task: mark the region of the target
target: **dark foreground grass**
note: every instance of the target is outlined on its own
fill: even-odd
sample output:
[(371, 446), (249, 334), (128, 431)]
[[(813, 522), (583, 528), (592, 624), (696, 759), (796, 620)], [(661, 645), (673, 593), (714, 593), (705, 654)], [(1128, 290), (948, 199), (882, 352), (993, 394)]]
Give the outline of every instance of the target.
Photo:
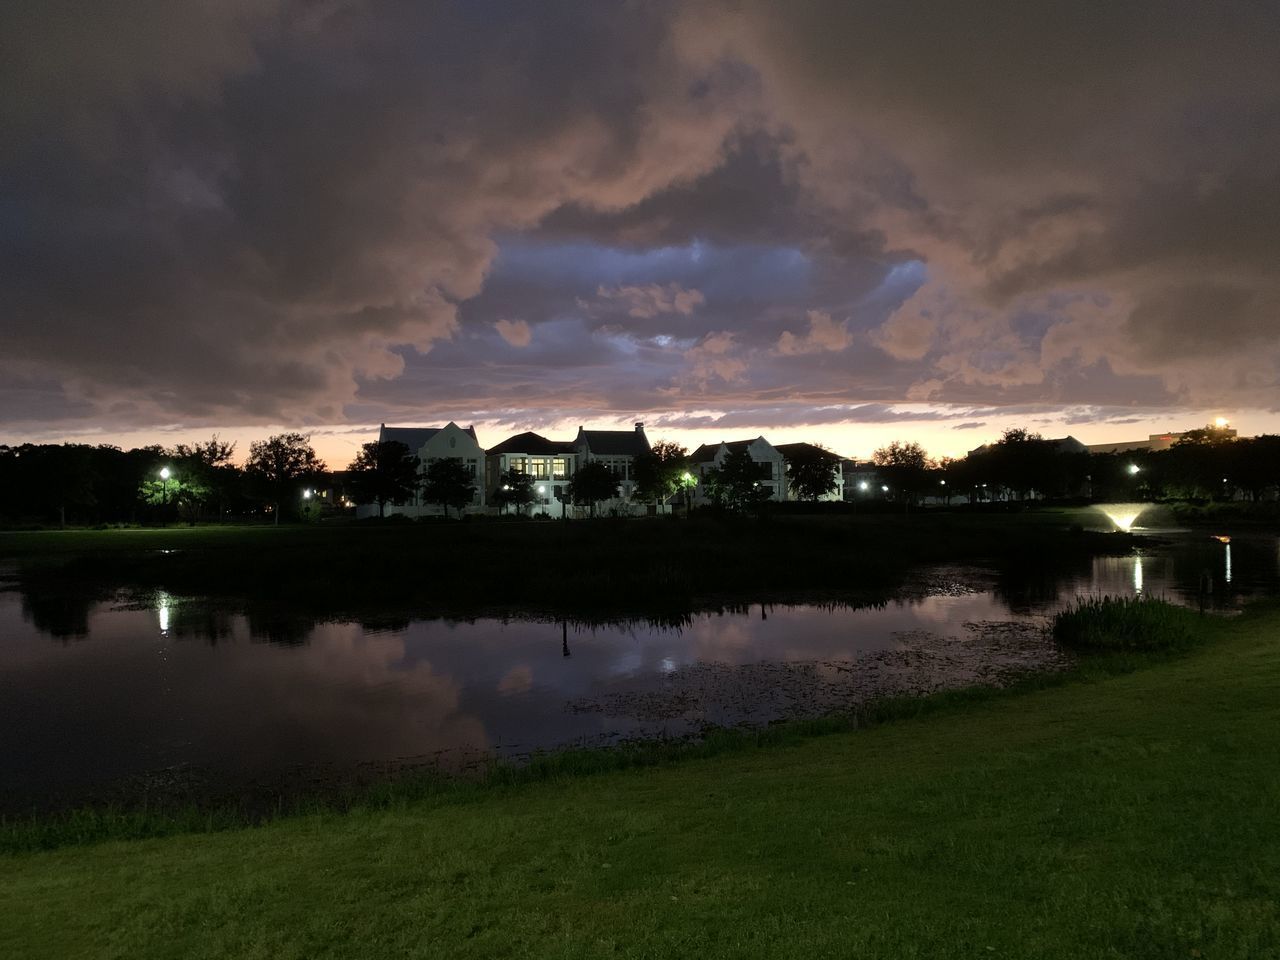
[(27, 957), (890, 957), (1162, 957), (1263, 958), (1280, 956), (1280, 697), (1280, 611), (1271, 606), (1225, 622), (1205, 620), (1206, 644), (1138, 671), (966, 704), (915, 719), (680, 764), (565, 777), (334, 815), (291, 818), (255, 829), (73, 847), (0, 860), (0, 956)]

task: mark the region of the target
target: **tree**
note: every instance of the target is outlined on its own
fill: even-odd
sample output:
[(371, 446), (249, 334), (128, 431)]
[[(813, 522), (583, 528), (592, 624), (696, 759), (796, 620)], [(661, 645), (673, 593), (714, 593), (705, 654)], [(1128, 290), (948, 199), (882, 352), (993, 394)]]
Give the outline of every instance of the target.
[(761, 465), (754, 461), (746, 449), (730, 451), (720, 465), (707, 471), (705, 479), (709, 495), (714, 502), (725, 505), (734, 510), (745, 510), (759, 505), (770, 497), (770, 488), (759, 483), (762, 475)]
[(380, 518), (384, 516), (386, 503), (402, 504), (411, 499), (418, 486), (420, 458), (410, 452), (407, 445), (398, 441), (374, 442), (364, 443), (355, 458), (349, 465), (352, 487), (359, 502), (378, 504)]
[(797, 445), (786, 460), (786, 471), (790, 489), (800, 499), (814, 502), (837, 489), (840, 466), (840, 457), (818, 445)]
[(923, 489), (928, 477), (928, 462), (924, 449), (916, 442), (902, 443), (894, 440), (888, 445), (873, 452), (873, 462), (890, 487), (890, 494), (902, 499), (905, 505), (912, 503)]
[(1044, 439), (1041, 435), (1021, 428), (1010, 428), (1005, 430), (994, 449), (994, 467), (1000, 483), (1018, 494), (1021, 499), (1027, 499), (1035, 489), (1045, 493), (1052, 488), (1060, 474), (1057, 462), (1057, 451), (1052, 442)]
[(495, 503), (503, 510), (510, 505), (522, 510), (534, 503), (537, 498), (534, 492), (534, 478), (530, 475), (511, 467), (499, 476), (496, 488), (493, 495)]
[(282, 504), (291, 501), (298, 487), (306, 480), (324, 471), (326, 466), (319, 460), (310, 444), (310, 436), (297, 433), (286, 433), (273, 436), (264, 441), (252, 441), (246, 467), (246, 474), (268, 502), (272, 503), (276, 526), (279, 522)]
[(648, 452), (635, 457), (633, 464), (633, 475), (636, 485), (636, 495), (639, 499), (662, 503), (675, 495), (687, 485), (685, 477), (688, 473), (687, 449), (673, 442), (661, 440), (654, 443)]
[(442, 505), (447, 517), (449, 508), (453, 507), (461, 514), (462, 509), (474, 500), (475, 482), (470, 469), (459, 458), (440, 458), (429, 463), (425, 475), (423, 487), (423, 497), (426, 502)]
[(231, 463), (236, 444), (220, 441), (215, 433), (210, 440), (190, 446), (178, 443), (172, 454), (177, 479), (181, 481), (172, 499), (192, 522), (203, 512), (202, 508), (216, 504), (218, 519), (223, 516), (226, 503), (234, 493), (240, 478), (240, 471)]
[(571, 501), (577, 505), (589, 505), (594, 518), (598, 503), (618, 496), (621, 479), (617, 472), (599, 461), (590, 461), (580, 466), (568, 484), (567, 492)]

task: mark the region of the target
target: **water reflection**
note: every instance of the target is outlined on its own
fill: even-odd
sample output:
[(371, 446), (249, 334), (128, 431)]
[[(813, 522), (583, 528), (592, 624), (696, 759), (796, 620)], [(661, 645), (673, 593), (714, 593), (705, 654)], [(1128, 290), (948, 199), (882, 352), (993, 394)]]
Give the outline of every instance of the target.
[(160, 593), (133, 603), (57, 596), (46, 590), (0, 595), (0, 672), (7, 694), (0, 698), (0, 763), (5, 771), (1, 804), (101, 788), (103, 784), (182, 781), (196, 790), (247, 782), (378, 776), (397, 764), (440, 763), (456, 767), (488, 753), (514, 755), (562, 745), (607, 743), (634, 736), (679, 736), (713, 723), (755, 723), (840, 709), (870, 695), (931, 690), (948, 684), (997, 681), (1013, 672), (1053, 665), (1057, 653), (1043, 634), (1047, 615), (1084, 594), (1141, 592), (1223, 607), (1278, 586), (1280, 554), (1275, 537), (1236, 537), (1227, 545), (1200, 534), (1123, 557), (1043, 557), (994, 572), (928, 570), (898, 598), (855, 607), (837, 603), (796, 606), (727, 603), (703, 612), (675, 611), (629, 620), (492, 618), (417, 620), (401, 616), (370, 616), (347, 622), (321, 622), (293, 611), (243, 609)]

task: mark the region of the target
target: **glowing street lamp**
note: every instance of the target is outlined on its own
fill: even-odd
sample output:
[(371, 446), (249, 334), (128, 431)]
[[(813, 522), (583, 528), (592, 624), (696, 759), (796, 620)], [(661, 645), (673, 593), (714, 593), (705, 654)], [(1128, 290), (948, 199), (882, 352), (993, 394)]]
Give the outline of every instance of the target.
[(1138, 464), (1130, 464), (1127, 468), (1129, 475), (1135, 475), (1139, 473), (1141, 469)]
[(162, 480), (162, 495), (163, 505), (167, 508), (168, 501), (167, 486), (168, 480), (171, 475), (170, 467), (166, 466), (161, 468), (159, 474)]
[(863, 480), (858, 483), (858, 489), (861, 491), (865, 491), (869, 489), (869, 485), (867, 481)]

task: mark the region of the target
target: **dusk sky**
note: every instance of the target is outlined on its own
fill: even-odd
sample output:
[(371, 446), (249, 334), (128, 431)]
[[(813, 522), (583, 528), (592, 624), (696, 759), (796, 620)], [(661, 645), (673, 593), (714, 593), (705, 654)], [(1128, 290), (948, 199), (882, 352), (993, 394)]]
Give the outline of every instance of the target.
[(342, 467), (379, 424), (475, 424), (486, 447), (526, 428), (567, 440), (581, 423), (606, 428), (644, 420), (650, 439), (813, 441), (861, 458), (891, 439), (918, 440), (932, 455), (961, 454), (1014, 425), (1094, 443), (1193, 427), (1224, 415), (1245, 435), (1280, 430), (1280, 6), (1272, 3), (874, 3), (344, 2), (55, 0), (4, 6), (0, 26), (0, 443), (72, 440), (130, 445), (201, 440), (216, 432), (241, 444), (284, 428), (307, 431), (331, 467)]

